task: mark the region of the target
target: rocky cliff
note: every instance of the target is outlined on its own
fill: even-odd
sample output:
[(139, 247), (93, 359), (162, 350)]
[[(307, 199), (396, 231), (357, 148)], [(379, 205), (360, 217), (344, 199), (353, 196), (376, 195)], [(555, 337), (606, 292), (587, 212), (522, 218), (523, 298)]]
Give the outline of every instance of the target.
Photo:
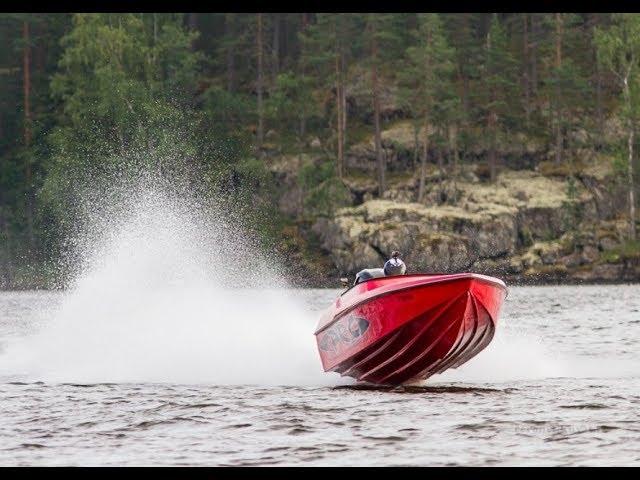
[[(567, 167), (560, 168), (548, 160), (549, 154), (533, 141), (514, 142), (513, 146), (501, 152), (502, 166), (496, 182), (492, 184), (485, 177), (486, 166), (481, 162), (467, 161), (454, 164), (449, 160), (444, 173), (437, 165), (429, 163), (424, 200), (417, 203), (418, 175), (411, 159), (416, 134), (408, 122), (401, 122), (383, 133), (383, 144), (389, 168), (389, 185), (382, 198), (377, 198), (375, 178), (370, 172), (374, 164), (373, 146), (370, 139), (353, 146), (347, 156), (349, 175), (343, 180), (352, 200), (331, 214), (314, 217), (310, 230), (332, 266), (326, 273), (327, 278), (351, 275), (363, 268), (381, 265), (393, 249), (401, 251), (410, 271), (444, 272), (469, 271), (497, 275), (511, 281), (534, 283), (553, 281), (575, 282), (598, 281), (631, 281), (640, 279), (640, 260), (637, 246), (625, 242), (626, 222), (614, 216), (625, 199), (621, 189), (616, 188), (609, 160), (589, 154), (574, 156)], [(279, 208), (288, 214), (300, 216), (304, 193), (296, 180), (301, 161), (313, 162), (312, 157), (283, 158), (272, 163), (272, 171), (284, 187)], [(532, 165), (522, 165), (527, 156), (535, 159)], [(474, 154), (481, 158), (483, 153), (481, 145)], [(511, 163), (520, 169), (507, 168)]]

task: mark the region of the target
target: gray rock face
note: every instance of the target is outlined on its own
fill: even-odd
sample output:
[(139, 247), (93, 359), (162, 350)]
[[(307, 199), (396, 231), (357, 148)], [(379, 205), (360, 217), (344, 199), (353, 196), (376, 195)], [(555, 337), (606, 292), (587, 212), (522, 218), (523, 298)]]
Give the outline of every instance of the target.
[[(581, 167), (580, 179), (570, 184), (561, 174), (547, 175), (542, 172), (501, 168), (496, 183), (481, 181), (475, 171), (477, 164), (459, 164), (454, 178), (450, 172), (443, 177), (432, 155), (427, 165), (423, 203), (417, 203), (419, 179), (415, 167), (396, 171), (390, 168), (385, 192), (379, 199), (372, 140), (351, 146), (347, 154), (348, 176), (342, 181), (351, 194), (351, 206), (338, 210), (331, 218), (316, 218), (312, 229), (320, 240), (322, 249), (335, 268), (343, 275), (351, 275), (364, 268), (381, 267), (393, 250), (400, 250), (410, 272), (453, 272), (462, 270), (504, 275), (528, 281), (571, 278), (576, 281), (600, 281), (637, 279), (640, 275), (640, 265), (627, 266), (617, 253), (627, 233), (627, 223), (613, 214), (620, 211), (618, 192), (606, 190), (611, 173), (603, 161)], [(281, 156), (269, 166), (281, 191), (279, 209), (289, 215), (302, 215), (303, 194), (296, 176), (301, 164), (312, 161), (310, 157)], [(420, 145), (425, 130), (418, 131), (418, 139), (413, 123), (402, 121), (382, 133), (384, 154), (389, 159), (402, 152), (412, 158), (416, 142)], [(360, 167), (370, 173), (354, 173), (351, 167)], [(516, 150), (530, 147), (511, 145)], [(319, 156), (312, 162), (323, 162)]]
[[(525, 172), (518, 173), (508, 172), (501, 176), (495, 186), (459, 181), (455, 193), (456, 203), (439, 205), (430, 198), (436, 198), (435, 185), (427, 193), (428, 205), (408, 201), (415, 195), (412, 181), (390, 188), (383, 199), (373, 200), (362, 194), (363, 202), (360, 206), (340, 209), (333, 218), (318, 220), (315, 229), (339, 271), (349, 275), (362, 268), (380, 266), (393, 250), (400, 250), (410, 271), (450, 272), (468, 270), (490, 273), (524, 274), (530, 276), (566, 276), (569, 268), (580, 268), (597, 263), (601, 257), (598, 242), (593, 234), (565, 234), (571, 226), (571, 212), (584, 210), (592, 205), (590, 197), (582, 189), (572, 205), (566, 197), (564, 182)], [(376, 184), (370, 182), (364, 190), (372, 190)], [(607, 247), (614, 244), (603, 237), (603, 242)]]
[(371, 200), (356, 208), (343, 209), (332, 219), (319, 219), (313, 227), (322, 239), (324, 248), (328, 250), (337, 268), (344, 273), (353, 273), (360, 269), (376, 266), (387, 259), (392, 250), (401, 250), (410, 271), (426, 271), (449, 272), (470, 268), (478, 258), (492, 258), (514, 252), (517, 236), (515, 220), (507, 215), (486, 215), (470, 214), (458, 208), (450, 207), (444, 212), (434, 208), (428, 208), (416, 203), (401, 203), (384, 200)]
[(557, 238), (563, 234), (566, 230), (567, 224), (564, 219), (564, 213), (560, 208), (546, 207), (533, 207), (523, 209), (518, 212), (517, 219), (519, 229), (525, 236), (535, 240), (548, 240)]
[(599, 257), (599, 253), (598, 249), (593, 246), (589, 245), (583, 247), (582, 256), (583, 260), (584, 258), (585, 263), (593, 263), (597, 261)]
[(488, 218), (476, 223), (469, 222), (461, 227), (460, 233), (464, 236), (470, 239), (472, 248), (480, 258), (493, 258), (515, 253), (517, 241), (517, 220), (507, 214), (502, 214), (495, 217)]
[(268, 166), (273, 179), (278, 186), (281, 192), (278, 201), (278, 207), (280, 211), (287, 215), (295, 218), (302, 213), (303, 197), (303, 193), (298, 180), (298, 172), (304, 161), (311, 161), (307, 155), (301, 156), (282, 156)]

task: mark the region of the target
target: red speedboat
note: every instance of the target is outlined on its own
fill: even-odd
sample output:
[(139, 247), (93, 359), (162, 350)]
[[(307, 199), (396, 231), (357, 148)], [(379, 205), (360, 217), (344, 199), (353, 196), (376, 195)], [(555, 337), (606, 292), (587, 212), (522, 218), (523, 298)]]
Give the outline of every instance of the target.
[(448, 275), (414, 274), (373, 278), (357, 284), (342, 294), (322, 316), (315, 332), (317, 344), (324, 369), (370, 383), (394, 385), (422, 380), (450, 368), (456, 368), (469, 360), (485, 348), (494, 336), (499, 312), (507, 293), (506, 285), (500, 279), (473, 273), (463, 273)]

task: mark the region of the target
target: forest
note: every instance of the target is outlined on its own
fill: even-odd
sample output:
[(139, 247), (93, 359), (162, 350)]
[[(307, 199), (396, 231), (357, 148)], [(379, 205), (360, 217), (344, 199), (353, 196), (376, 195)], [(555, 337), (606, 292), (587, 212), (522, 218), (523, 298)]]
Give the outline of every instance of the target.
[[(640, 15), (589, 13), (164, 13), (1, 14), (0, 21), (0, 288), (47, 286), (47, 265), (63, 252), (66, 235), (73, 226), (78, 191), (86, 180), (111, 169), (135, 168), (131, 163), (162, 162), (164, 174), (180, 176), (184, 161), (193, 166), (190, 172), (222, 192), (230, 189), (258, 210), (256, 229), (274, 249), (328, 257), (332, 247), (318, 239), (313, 227), (319, 218), (330, 219), (338, 209), (384, 199), (398, 201), (393, 190), (402, 181), (412, 181), (409, 201), (428, 207), (456, 203), (456, 190), (446, 190), (451, 182), (463, 181), (465, 168), (472, 165), (479, 184), (492, 186), (510, 169), (533, 170), (562, 180), (570, 198), (576, 183), (589, 184), (581, 175), (587, 164), (609, 169), (605, 187), (618, 195), (606, 217), (625, 225), (614, 251), (631, 259), (640, 256), (636, 214), (638, 137), (636, 131), (640, 117)], [(282, 203), (287, 188), (274, 179), (274, 161), (284, 158), (296, 159), (293, 176), (300, 193), (294, 209)], [(402, 143), (384, 133), (396, 125), (406, 126)], [(505, 154), (513, 144), (536, 146), (516, 154)], [(520, 247), (535, 243), (519, 236)], [(614, 255), (600, 246), (598, 256)], [(440, 186), (436, 197), (430, 193), (432, 185)], [(369, 184), (364, 193), (353, 185)]]

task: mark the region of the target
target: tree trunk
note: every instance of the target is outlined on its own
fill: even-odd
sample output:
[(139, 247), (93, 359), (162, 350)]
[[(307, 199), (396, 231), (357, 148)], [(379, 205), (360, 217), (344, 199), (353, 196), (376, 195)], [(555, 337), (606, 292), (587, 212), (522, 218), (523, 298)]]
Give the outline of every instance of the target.
[[(462, 101), (464, 116), (466, 120), (470, 118), (470, 108), (469, 90), (470, 88), (468, 75), (466, 70), (463, 66), (461, 70), (462, 80)], [(463, 13), (463, 35), (467, 35), (469, 29), (470, 17), (469, 19), (470, 13)]]
[[(490, 144), (488, 152), (488, 161), (490, 173), (490, 178), (491, 184), (495, 182), (497, 177), (496, 158), (496, 147), (497, 125), (497, 113), (494, 109), (497, 96), (495, 89), (495, 86), (491, 86), (489, 92), (490, 102), (490, 106), (487, 113), (487, 131), (489, 136)], [(487, 50), (490, 54), (492, 47), (491, 36), (489, 32), (487, 35)], [(488, 75), (493, 75), (497, 72), (493, 72), (493, 65), (489, 62)]]
[[(32, 137), (31, 124), (30, 93), (31, 89), (30, 68), (30, 57), (31, 53), (30, 48), (30, 40), (29, 23), (24, 21), (23, 26), (23, 40), (24, 44), (23, 51), (23, 83), (24, 105), (24, 145), (28, 148), (31, 144)], [(27, 171), (28, 177), (30, 176), (30, 166), (28, 166)], [(27, 178), (28, 182), (31, 179)]]
[(496, 138), (497, 120), (497, 116), (494, 111), (490, 111), (488, 118), (488, 127), (490, 138), (490, 146), (488, 154), (489, 165), (490, 173), (490, 177), (491, 183), (495, 183), (497, 178), (496, 151)]
[[(340, 116), (338, 123), (340, 129), (340, 133), (339, 137), (341, 142), (343, 155), (346, 147), (346, 126), (347, 122), (346, 99), (346, 83), (345, 79), (346, 65), (345, 52), (344, 54), (345, 37), (343, 29), (345, 27), (339, 17), (336, 17), (335, 29), (337, 54), (338, 55), (337, 62), (340, 62), (337, 66), (337, 70), (339, 89), (337, 93), (339, 98), (337, 99), (340, 103), (338, 111)], [(342, 162), (344, 172), (344, 162)]]
[(446, 132), (445, 141), (446, 148), (447, 172), (447, 176), (450, 177), (453, 171), (453, 158), (451, 145), (450, 138), (450, 131), (449, 133), (450, 126), (448, 122), (444, 125), (444, 131)]
[(8, 288), (12, 281), (13, 277), (13, 270), (12, 259), (13, 257), (11, 247), (11, 235), (8, 224), (3, 205), (4, 201), (0, 202), (0, 236), (4, 237), (4, 241), (0, 245), (0, 288)]
[(280, 20), (280, 24), (281, 38), (279, 52), (279, 66), (282, 66), (283, 63), (283, 59), (288, 59), (290, 55), (290, 30), (291, 30), (287, 14), (283, 14)]
[(423, 124), (424, 131), (423, 148), (423, 152), (422, 156), (420, 160), (420, 174), (418, 196), (418, 202), (422, 202), (424, 198), (425, 185), (426, 175), (426, 170), (428, 155), (429, 140), (428, 131), (428, 112), (425, 111), (424, 119)]
[(189, 29), (192, 30), (196, 30), (197, 28), (197, 13), (189, 13), (188, 16), (188, 21)]
[(234, 13), (227, 13), (225, 16), (225, 36), (227, 40), (226, 52), (227, 74), (227, 89), (229, 93), (234, 92), (235, 88), (235, 58), (233, 44), (229, 39), (233, 38), (234, 34)]
[(31, 88), (31, 71), (30, 67), (31, 57), (31, 53), (29, 23), (25, 21), (23, 24), (23, 40), (24, 44), (23, 51), (23, 77), (24, 99), (24, 145), (27, 150), (25, 157), (25, 175), (27, 232), (30, 249), (34, 247), (33, 216), (33, 194), (31, 159), (31, 152), (29, 151), (32, 141), (32, 121), (30, 100)]
[[(156, 13), (153, 13), (152, 17), (153, 21), (153, 45), (155, 46), (157, 43), (157, 17)], [(152, 55), (153, 59), (154, 63), (155, 61), (155, 55)], [(193, 50), (193, 46), (192, 44), (192, 48)]]
[[(306, 131), (306, 103), (303, 107), (300, 119), (300, 123), (299, 127), (301, 143), (302, 147), (304, 144), (304, 138)], [(302, 44), (301, 44), (299, 57), (300, 59), (300, 71), (303, 79), (305, 78), (306, 70), (306, 59)], [(308, 21), (307, 14), (303, 12), (302, 17), (301, 28), (301, 32), (305, 31), (308, 25)]]
[(561, 64), (562, 56), (562, 13), (555, 13), (556, 33), (556, 42), (555, 46), (556, 52), (556, 68), (560, 68)]
[(419, 126), (418, 124), (414, 124), (414, 145), (413, 160), (412, 169), (416, 169), (418, 165), (419, 155)]
[(459, 161), (459, 155), (457, 143), (457, 137), (458, 133), (457, 130), (457, 126), (454, 124), (449, 126), (450, 138), (450, 149), (452, 154), (453, 166), (454, 177), (455, 177), (458, 169)]
[(537, 88), (538, 84), (537, 69), (537, 53), (538, 31), (537, 16), (534, 12), (531, 16), (531, 34), (533, 39), (530, 45), (531, 75), (531, 91), (534, 101), (537, 96)]
[(634, 127), (632, 126), (629, 132), (628, 148), (629, 150), (627, 171), (629, 194), (629, 205), (630, 239), (636, 241), (636, 233), (635, 218), (636, 220), (635, 205), (634, 180), (633, 163)]
[(555, 13), (556, 33), (556, 39), (555, 44), (556, 56), (555, 60), (556, 74), (556, 80), (555, 91), (556, 103), (555, 107), (556, 113), (556, 156), (555, 160), (558, 165), (562, 162), (562, 149), (563, 145), (562, 126), (562, 118), (563, 114), (561, 106), (560, 70), (562, 65), (562, 13)]
[[(188, 13), (188, 26), (189, 30), (193, 31), (197, 31), (197, 13)], [(157, 28), (156, 13), (153, 14), (154, 22), (154, 45), (157, 40)], [(191, 51), (197, 51), (197, 44), (196, 46), (197, 39), (192, 42), (191, 47)]]
[[(627, 172), (629, 207), (629, 239), (635, 241), (636, 236), (635, 217), (636, 219), (635, 208), (634, 175), (633, 168), (633, 149), (635, 133), (635, 127), (631, 117), (628, 120), (628, 157)], [(631, 101), (628, 80), (628, 76), (625, 76), (623, 80), (623, 89), (626, 106), (630, 116), (631, 114)]]
[(463, 93), (463, 110), (465, 119), (470, 119), (470, 111), (471, 109), (469, 97), (469, 91), (470, 87), (469, 83), (469, 79), (465, 72), (463, 75), (462, 79)]
[(280, 38), (280, 13), (275, 13), (273, 17), (274, 26), (273, 31), (272, 58), (272, 65), (273, 85), (276, 85), (277, 77), (279, 73), (279, 60)]
[(343, 148), (346, 148), (347, 140), (346, 134), (347, 118), (346, 88), (346, 63), (344, 51), (341, 54), (341, 66), (340, 70), (341, 76), (341, 86), (342, 118), (342, 134)]
[(528, 24), (528, 15), (524, 12), (523, 17), (523, 72), (522, 76), (525, 108), (525, 123), (527, 130), (530, 125), (530, 110), (531, 112), (530, 102), (529, 69), (529, 47)]
[(378, 51), (376, 35), (375, 21), (370, 19), (371, 35), (371, 55), (372, 77), (372, 90), (374, 114), (374, 126), (375, 130), (374, 139), (377, 170), (378, 182), (378, 189), (379, 197), (382, 197), (385, 190), (385, 169), (384, 160), (382, 156), (381, 140), (380, 117), (379, 90), (377, 68), (377, 59)]
[[(439, 173), (438, 177), (439, 187), (439, 192), (440, 198), (438, 203), (441, 203), (443, 195), (444, 190), (443, 186), (444, 176), (444, 169), (443, 152), (443, 148), (438, 148), (438, 163)], [(438, 132), (441, 134), (441, 130)]]
[(262, 13), (257, 13), (257, 58), (258, 62), (257, 83), (258, 107), (258, 123), (257, 138), (258, 148), (261, 148), (264, 140), (264, 127), (263, 123), (264, 119), (263, 104), (263, 20)]
[(599, 137), (598, 143), (601, 144), (602, 142), (604, 131), (604, 119), (602, 103), (602, 76), (600, 70), (600, 63), (596, 58), (595, 62), (596, 68), (596, 113), (597, 119), (598, 139)]
[[(600, 68), (600, 62), (597, 53), (597, 48), (594, 41), (593, 58), (595, 69), (596, 111), (598, 145), (602, 144), (604, 125), (602, 102), (602, 78)], [(598, 22), (598, 15), (593, 13), (591, 17), (592, 39), (595, 39), (595, 33)]]
[[(423, 153), (421, 161), (419, 186), (418, 195), (418, 201), (422, 203), (424, 197), (426, 170), (426, 166), (428, 158), (429, 136), (428, 130), (429, 124), (429, 110), (431, 103), (431, 98), (425, 93), (425, 99), (424, 97), (425, 107), (423, 122), (424, 134)], [(427, 54), (424, 59), (424, 73), (423, 71), (424, 81), (428, 82), (431, 77), (431, 56), (432, 32), (430, 27), (427, 32)]]
[(342, 90), (340, 68), (341, 63), (340, 61), (339, 46), (336, 53), (335, 62), (336, 90), (336, 117), (337, 139), (338, 144), (337, 147), (338, 152), (337, 157), (337, 173), (339, 178), (342, 179), (344, 171), (344, 153), (343, 146), (344, 146), (342, 134), (343, 134), (342, 122), (343, 118), (342, 111), (342, 102), (341, 100)]
[[(46, 75), (46, 58), (47, 46), (44, 41), (38, 41), (36, 47), (34, 64), (35, 62), (35, 69), (38, 73), (38, 75)], [(47, 27), (41, 23), (35, 25), (35, 32), (36, 38), (44, 39), (47, 34)]]

